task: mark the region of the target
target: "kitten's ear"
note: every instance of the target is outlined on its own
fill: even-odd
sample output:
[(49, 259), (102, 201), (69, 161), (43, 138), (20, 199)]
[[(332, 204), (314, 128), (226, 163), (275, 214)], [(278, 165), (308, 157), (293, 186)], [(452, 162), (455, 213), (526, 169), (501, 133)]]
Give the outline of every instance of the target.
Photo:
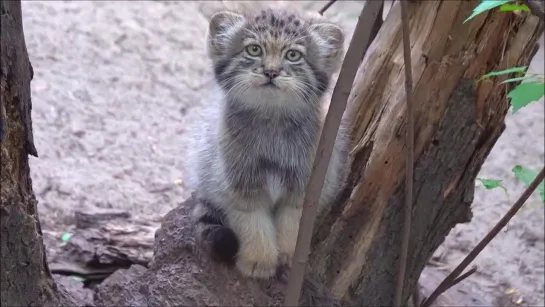
[(236, 34), (238, 29), (243, 23), (245, 19), (242, 15), (227, 11), (222, 11), (214, 14), (211, 18), (209, 24), (207, 42), (208, 40), (208, 51), (210, 55), (215, 55), (223, 53), (232, 39)]
[(342, 29), (338, 26), (334, 24), (328, 23), (318, 23), (310, 26), (309, 29), (310, 33), (317, 39), (319, 44), (329, 49), (334, 50), (338, 50), (343, 48), (344, 44), (344, 34)]
[(338, 26), (331, 23), (324, 22), (313, 24), (308, 28), (311, 36), (315, 51), (323, 61), (323, 69), (327, 70), (330, 74), (336, 72), (340, 67), (341, 61), (344, 54), (344, 34), (342, 29)]
[(236, 26), (244, 21), (244, 16), (232, 12), (226, 11), (222, 11), (217, 13), (216, 13), (211, 17), (209, 25), (209, 34), (211, 38), (216, 38), (217, 36), (229, 31), (232, 27)]

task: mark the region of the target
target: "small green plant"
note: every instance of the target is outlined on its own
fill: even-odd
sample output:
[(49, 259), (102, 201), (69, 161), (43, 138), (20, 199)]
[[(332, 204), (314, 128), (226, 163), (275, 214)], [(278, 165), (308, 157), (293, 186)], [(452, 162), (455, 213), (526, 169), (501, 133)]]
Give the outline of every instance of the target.
[(507, 3), (500, 6), (500, 11), (505, 12), (523, 11), (528, 12), (529, 10), (528, 6), (524, 4), (515, 4)]
[[(521, 83), (508, 93), (507, 97), (511, 99), (511, 104), (513, 107), (513, 113), (515, 113), (523, 107), (535, 101), (538, 101), (545, 93), (544, 75), (540, 74), (526, 74), (521, 76), (514, 77), (503, 81), (502, 84), (515, 82), (528, 81), (524, 83)], [(513, 73), (516, 74), (524, 74), (526, 71), (527, 67), (523, 66), (524, 67), (515, 67), (500, 71), (492, 71), (482, 76), (479, 81), (487, 79), (494, 76), (499, 76)]]
[[(517, 166), (513, 167), (512, 171), (517, 178), (525, 184), (528, 185), (537, 177), (538, 173), (537, 171), (528, 168), (520, 165), (515, 165)], [(540, 199), (545, 202), (545, 183), (541, 182), (537, 188), (538, 193), (539, 191)]]
[(500, 7), (500, 11), (504, 12), (523, 11), (529, 11), (529, 8), (524, 4), (519, 4), (513, 3), (516, 1), (508, 0), (483, 0), (473, 11), (473, 12), (464, 22), (464, 23), (484, 12), (495, 8)]
[[(481, 81), (493, 77), (511, 74), (514, 74), (514, 76), (501, 82), (504, 84), (517, 82), (521, 82), (507, 94), (511, 104), (513, 114), (522, 108), (535, 101), (537, 101), (543, 97), (545, 93), (545, 78), (543, 74), (534, 74), (526, 73), (527, 66), (521, 67), (514, 67), (499, 71), (492, 71), (482, 76), (478, 81)], [(524, 4), (518, 4), (511, 0), (483, 0), (473, 11), (473, 12), (464, 22), (464, 23), (482, 13), (489, 10), (499, 8), (500, 11), (505, 12), (524, 11), (528, 12), (529, 8)], [(539, 172), (520, 165), (516, 165), (512, 170), (514, 176), (528, 186), (536, 177)], [(502, 180), (478, 178), (477, 180), (488, 190), (493, 189), (500, 188), (505, 191), (509, 203), (511, 203), (509, 194), (507, 189), (501, 184)], [(541, 201), (538, 205), (545, 204), (545, 190), (543, 182), (538, 186), (538, 190)]]

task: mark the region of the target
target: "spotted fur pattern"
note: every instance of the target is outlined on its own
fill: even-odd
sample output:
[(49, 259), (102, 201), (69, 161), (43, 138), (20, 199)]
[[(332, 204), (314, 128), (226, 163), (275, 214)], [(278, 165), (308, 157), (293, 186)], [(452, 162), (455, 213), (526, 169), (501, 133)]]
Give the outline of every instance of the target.
[[(233, 260), (238, 268), (244, 275), (260, 278), (268, 278), (274, 275), (279, 264), (291, 264), (301, 216), (302, 203), (324, 117), (324, 107), (332, 74), (338, 71), (343, 55), (344, 34), (338, 26), (322, 20), (313, 20), (278, 10), (266, 10), (247, 14), (228, 12), (217, 13), (211, 18), (207, 40), (208, 54), (212, 61), (220, 96), (217, 102), (209, 105), (204, 114), (203, 121), (196, 123), (192, 131), (193, 141), (186, 158), (187, 180), (201, 202), (194, 210), (194, 216), (200, 222), (201, 238), (212, 243), (212, 250), (220, 260)], [(328, 169), (319, 204), (320, 209), (334, 201), (345, 182), (348, 143), (346, 135), (346, 120), (343, 120)]]

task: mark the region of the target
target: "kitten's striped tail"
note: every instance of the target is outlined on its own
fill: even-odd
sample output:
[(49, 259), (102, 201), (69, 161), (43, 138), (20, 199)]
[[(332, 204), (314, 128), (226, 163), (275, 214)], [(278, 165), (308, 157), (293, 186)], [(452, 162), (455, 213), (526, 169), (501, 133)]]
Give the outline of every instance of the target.
[(196, 221), (197, 235), (202, 247), (208, 252), (213, 259), (229, 264), (234, 264), (234, 261), (239, 249), (239, 241), (233, 230), (228, 227), (224, 221), (224, 211), (213, 206), (213, 205), (202, 200), (199, 199), (193, 211), (193, 217)]

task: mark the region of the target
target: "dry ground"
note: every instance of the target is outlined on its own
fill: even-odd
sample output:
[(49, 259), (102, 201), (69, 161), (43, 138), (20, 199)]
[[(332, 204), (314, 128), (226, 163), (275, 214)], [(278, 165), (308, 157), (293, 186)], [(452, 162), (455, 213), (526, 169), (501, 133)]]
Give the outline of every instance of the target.
[[(62, 231), (72, 223), (73, 210), (94, 207), (129, 209), (140, 216), (159, 217), (189, 195), (180, 181), (185, 124), (209, 98), (208, 86), (212, 80), (208, 62), (203, 51), (207, 15), (216, 4), (212, 1), (174, 1), (136, 2), (106, 1), (86, 2), (23, 1), (23, 21), (28, 50), (35, 74), (32, 84), (34, 135), (40, 157), (31, 159), (32, 176), (39, 203), (40, 218), (45, 231)], [(522, 295), (523, 305), (544, 306), (544, 211), (541, 207), (523, 212), (515, 218), (508, 231), (501, 234), (477, 260), (480, 271), (466, 281), (488, 302), (503, 305), (506, 301), (503, 292), (512, 288), (518, 291), (508, 297), (516, 300)], [(514, 179), (510, 170), (516, 163), (539, 169), (544, 161), (544, 106), (542, 101), (507, 117), (507, 129), (490, 155), (482, 170), (481, 177), (504, 179), (512, 198), (516, 198), (525, 187)], [(502, 191), (487, 191), (477, 186), (473, 208), (474, 217), (471, 223), (456, 227), (438, 252), (437, 259), (448, 269), (453, 267), (478, 241), (509, 207)], [(346, 1), (335, 4), (328, 14), (344, 24), (350, 37), (361, 3)], [(543, 49), (532, 63), (532, 70), (543, 74)], [(300, 1), (287, 4), (316, 11), (322, 4)]]

